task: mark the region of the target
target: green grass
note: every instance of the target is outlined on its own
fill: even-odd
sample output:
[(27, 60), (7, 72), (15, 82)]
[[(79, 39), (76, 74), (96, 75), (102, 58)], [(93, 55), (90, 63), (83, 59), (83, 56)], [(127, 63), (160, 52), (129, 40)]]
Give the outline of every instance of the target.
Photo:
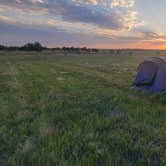
[(55, 55), (52, 53), (45, 55), (45, 53), (18, 53), (6, 52), (0, 54), (0, 165), (37, 165), (41, 166), (52, 165), (64, 165), (68, 166), (79, 165), (152, 165), (166, 165), (166, 95), (154, 94), (146, 92), (138, 92), (132, 91), (130, 87), (133, 81), (138, 64), (148, 57), (144, 56), (124, 56), (120, 55), (116, 56), (100, 55)]

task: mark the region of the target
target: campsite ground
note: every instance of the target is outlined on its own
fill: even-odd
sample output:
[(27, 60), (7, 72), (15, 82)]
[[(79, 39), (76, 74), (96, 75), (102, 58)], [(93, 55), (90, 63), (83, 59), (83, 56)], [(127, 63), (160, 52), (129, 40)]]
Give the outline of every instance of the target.
[(166, 164), (166, 146), (165, 142), (166, 138), (166, 95), (153, 94), (146, 92), (138, 92), (132, 91), (130, 87), (134, 78), (138, 64), (148, 57), (141, 55), (137, 56), (131, 55), (105, 55), (100, 53), (87, 55), (81, 54), (72, 54), (68, 53), (67, 55), (52, 53), (42, 53), (1, 52), (0, 55), (0, 165), (86, 165), (162, 165)]

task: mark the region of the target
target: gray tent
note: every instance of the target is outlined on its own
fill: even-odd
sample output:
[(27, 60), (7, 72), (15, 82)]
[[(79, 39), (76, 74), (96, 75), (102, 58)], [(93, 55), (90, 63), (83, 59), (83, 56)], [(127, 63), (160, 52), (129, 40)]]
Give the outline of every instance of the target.
[(133, 87), (135, 89), (140, 89), (144, 90), (146, 89), (153, 92), (166, 92), (166, 62), (163, 60), (159, 58), (152, 58), (150, 59), (145, 61), (139, 65), (136, 78), (134, 82)]

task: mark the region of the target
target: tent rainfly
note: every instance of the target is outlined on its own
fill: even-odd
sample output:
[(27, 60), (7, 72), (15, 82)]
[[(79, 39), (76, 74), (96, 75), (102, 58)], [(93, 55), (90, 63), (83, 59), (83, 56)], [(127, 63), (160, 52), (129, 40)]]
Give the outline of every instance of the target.
[(137, 75), (135, 80), (133, 84), (133, 89), (146, 90), (148, 90), (152, 92), (161, 93), (166, 92), (166, 62), (163, 60), (159, 58), (152, 58), (148, 60), (147, 60), (140, 64), (137, 71)]

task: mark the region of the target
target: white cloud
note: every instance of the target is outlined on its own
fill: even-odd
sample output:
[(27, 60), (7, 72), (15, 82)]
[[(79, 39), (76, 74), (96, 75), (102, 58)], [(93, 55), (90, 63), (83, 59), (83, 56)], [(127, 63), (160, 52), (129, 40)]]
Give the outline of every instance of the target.
[(112, 0), (111, 4), (111, 8), (118, 7), (122, 7), (126, 8), (133, 7), (135, 3), (135, 0)]
[(88, 4), (97, 5), (98, 4), (98, 0), (72, 0), (73, 2), (80, 3), (84, 3)]
[(34, 3), (44, 3), (44, 0), (31, 0), (33, 4)]

